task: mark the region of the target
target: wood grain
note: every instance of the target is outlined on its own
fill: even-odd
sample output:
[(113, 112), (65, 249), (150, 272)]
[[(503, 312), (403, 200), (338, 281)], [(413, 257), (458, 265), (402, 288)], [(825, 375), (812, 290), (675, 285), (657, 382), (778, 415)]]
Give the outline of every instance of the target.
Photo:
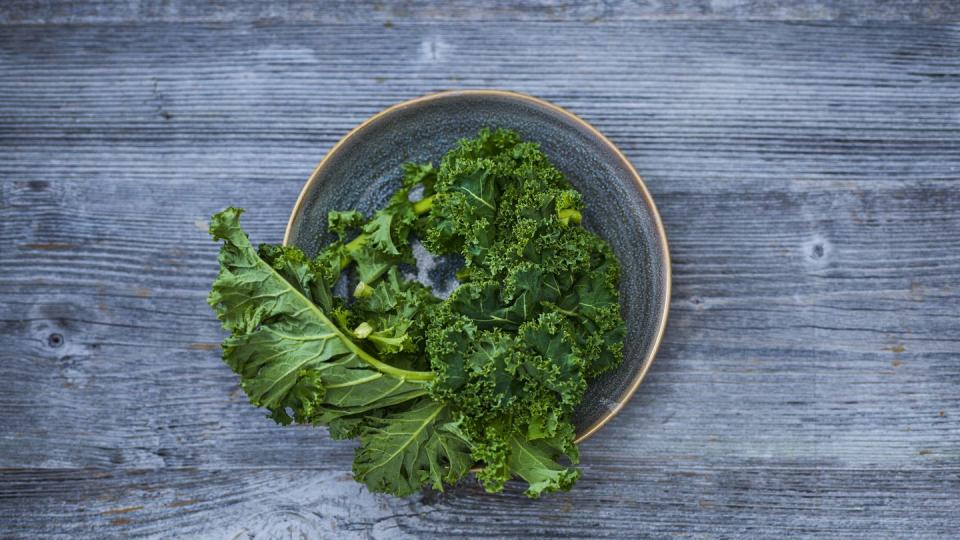
[(471, 481), (444, 493), (425, 493), (406, 500), (367, 493), (346, 474), (330, 468), (211, 471), (185, 469), (92, 471), (32, 470), (0, 473), (0, 500), (14, 497), (31, 507), (31, 512), (3, 518), (18, 531), (46, 530), (53, 521), (64, 537), (117, 538), (133, 536), (242, 538), (373, 538), (377, 539), (474, 537), (611, 538), (635, 537), (644, 532), (657, 537), (742, 537), (787, 536), (874, 537), (873, 532), (898, 531), (913, 538), (941, 539), (955, 532), (955, 494), (960, 487), (960, 471), (894, 471), (881, 477), (869, 471), (779, 468), (695, 468), (629, 465), (615, 469), (619, 484), (587, 474), (572, 492), (554, 495), (548, 500), (528, 500), (517, 486), (510, 485), (503, 494), (488, 495)]
[[(960, 485), (960, 36), (955, 26), (890, 24), (860, 26), (758, 22), (601, 22), (468, 24), (420, 18), (392, 23), (306, 24), (260, 19), (233, 7), (212, 23), (163, 23), (132, 3), (123, 17), (157, 22), (113, 24), (112, 19), (14, 18), (7, 3), (0, 38), (0, 513), (0, 537), (375, 537), (526, 536), (545, 537), (775, 537), (790, 536), (943, 538), (960, 527), (955, 507)], [(610, 136), (637, 166), (658, 202), (671, 241), (675, 289), (666, 340), (650, 374), (625, 411), (583, 446), (584, 477), (573, 492), (528, 502), (513, 484), (504, 495), (486, 496), (472, 480), (443, 494), (427, 492), (408, 500), (371, 495), (349, 478), (352, 445), (329, 440), (322, 429), (277, 427), (247, 403), (216, 349), (222, 334), (204, 302), (217, 265), (204, 220), (226, 205), (246, 206), (245, 222), (256, 241), (279, 242), (291, 206), (311, 169), (331, 145), (357, 122), (393, 102), (444, 88), (501, 87), (532, 93), (572, 109)]]
[(283, 2), (245, 2), (241, 0), (219, 0), (215, 2), (193, 2), (182, 0), (166, 0), (162, 2), (131, 2), (127, 0), (98, 0), (83, 2), (67, 0), (7, 0), (0, 5), (0, 24), (122, 23), (155, 21), (174, 22), (238, 22), (269, 21), (329, 23), (380, 23), (388, 26), (409, 21), (542, 21), (595, 23), (613, 21), (666, 20), (741, 20), (879, 22), (925, 22), (944, 23), (960, 21), (960, 5), (950, 0), (819, 0), (795, 1), (773, 0), (692, 0), (681, 2), (674, 0), (606, 0), (602, 2), (587, 0), (487, 0), (480, 2), (469, 0), (401, 0), (386, 2), (379, 0), (328, 0), (321, 2), (290, 0)]

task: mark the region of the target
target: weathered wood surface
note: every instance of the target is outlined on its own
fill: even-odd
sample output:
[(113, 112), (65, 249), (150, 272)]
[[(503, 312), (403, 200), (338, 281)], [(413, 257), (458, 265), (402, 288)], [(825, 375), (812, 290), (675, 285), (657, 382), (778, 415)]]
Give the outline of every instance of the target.
[(951, 0), (811, 0), (800, 1), (768, 0), (607, 0), (600, 2), (594, 0), (450, 0), (439, 2), (435, 0), (328, 0), (321, 2), (305, 0), (287, 0), (283, 2), (252, 2), (241, 0), (219, 0), (215, 2), (194, 2), (187, 0), (166, 0), (162, 2), (132, 2), (128, 0), (96, 0), (84, 2), (57, 0), (5, 0), (0, 7), (0, 24), (109, 23), (158, 21), (181, 22), (235, 22), (272, 21), (332, 23), (357, 22), (401, 23), (409, 21), (506, 21), (607, 22), (645, 20), (742, 20), (877, 22), (928, 22), (943, 23), (960, 21), (960, 4)]
[[(56, 12), (85, 13), (52, 3), (35, 6), (41, 16), (5, 2), (0, 30), (0, 537), (125, 537), (136, 535), (227, 538), (464, 536), (711, 537), (949, 537), (960, 528), (960, 38), (956, 26), (685, 22), (461, 23), (420, 19), (368, 24), (247, 20), (239, 7), (209, 24), (171, 24), (145, 15), (137, 2), (125, 12), (152, 22), (68, 25)], [(659, 204), (670, 237), (675, 274), (671, 321), (658, 361), (626, 410), (583, 447), (584, 478), (573, 491), (529, 502), (514, 485), (503, 495), (485, 495), (472, 480), (442, 494), (427, 492), (406, 500), (370, 494), (348, 477), (353, 448), (314, 428), (278, 428), (247, 403), (216, 349), (222, 334), (203, 300), (215, 271), (215, 250), (203, 224), (212, 212), (229, 204), (249, 207), (246, 223), (257, 241), (278, 241), (301, 184), (324, 152), (353, 125), (386, 105), (431, 91), (458, 87), (502, 87), (535, 94), (576, 111), (611, 137), (637, 166)]]

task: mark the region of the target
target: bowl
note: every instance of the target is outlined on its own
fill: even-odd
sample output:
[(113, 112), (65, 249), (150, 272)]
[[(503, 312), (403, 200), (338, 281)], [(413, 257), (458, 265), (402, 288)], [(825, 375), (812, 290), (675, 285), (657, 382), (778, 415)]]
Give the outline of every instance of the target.
[[(435, 93), (391, 106), (360, 124), (334, 145), (309, 177), (290, 215), (283, 244), (297, 246), (311, 256), (334, 237), (326, 232), (326, 215), (330, 209), (359, 209), (367, 215), (380, 208), (399, 185), (402, 164), (410, 161), (439, 163), (440, 158), (461, 139), (475, 136), (481, 127), (516, 129), (523, 139), (539, 142), (542, 150), (584, 196), (583, 226), (608, 241), (621, 264), (620, 300), (622, 313), (627, 325), (623, 362), (618, 368), (592, 380), (574, 417), (579, 442), (589, 437), (618, 413), (637, 389), (651, 365), (663, 336), (669, 309), (671, 273), (667, 239), (659, 214), (643, 181), (623, 154), (602, 134), (577, 116), (555, 105), (527, 95), (499, 90), (463, 90)], [(429, 272), (421, 271), (417, 277), (442, 292), (456, 286), (453, 264), (439, 264)]]

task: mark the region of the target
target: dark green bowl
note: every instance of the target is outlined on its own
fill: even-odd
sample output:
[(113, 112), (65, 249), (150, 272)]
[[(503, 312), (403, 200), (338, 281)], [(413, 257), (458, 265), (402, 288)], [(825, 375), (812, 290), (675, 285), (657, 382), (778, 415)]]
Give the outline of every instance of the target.
[[(525, 95), (505, 91), (477, 90), (436, 93), (395, 105), (368, 119), (340, 140), (323, 159), (305, 185), (289, 219), (283, 243), (300, 247), (310, 254), (332, 239), (326, 232), (326, 213), (332, 209), (359, 209), (368, 215), (381, 206), (399, 185), (402, 164), (411, 161), (431, 161), (435, 163), (460, 139), (474, 136), (481, 127), (516, 129), (524, 139), (539, 142), (543, 151), (583, 195), (585, 206), (583, 225), (609, 242), (622, 265), (620, 289), (622, 313), (628, 325), (624, 361), (618, 369), (591, 381), (575, 419), (580, 441), (590, 436), (618, 412), (636, 390), (651, 365), (662, 338), (668, 314), (671, 283), (671, 272), (666, 234), (655, 206), (642, 180), (622, 153), (596, 129), (572, 114), (550, 103)], [(451, 269), (442, 264), (427, 273), (421, 266), (419, 277), (439, 290), (449, 290), (455, 283)]]

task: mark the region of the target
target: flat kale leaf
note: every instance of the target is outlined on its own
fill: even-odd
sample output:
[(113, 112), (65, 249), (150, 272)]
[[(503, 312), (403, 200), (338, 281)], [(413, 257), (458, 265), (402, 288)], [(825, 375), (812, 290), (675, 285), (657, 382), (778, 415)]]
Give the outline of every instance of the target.
[(434, 377), (431, 373), (400, 370), (387, 365), (363, 350), (341, 331), (320, 307), (332, 304), (329, 287), (336, 278), (325, 273), (324, 266), (308, 260), (296, 249), (261, 250), (268, 258), (261, 258), (239, 225), (240, 209), (229, 208), (213, 217), (210, 230), (213, 237), (224, 241), (219, 257), (221, 270), (208, 297), (208, 302), (231, 335), (223, 343), (223, 359), (240, 377), (240, 384), (253, 404), (267, 408), (275, 420), (282, 423), (311, 421), (329, 407), (348, 408), (423, 392), (423, 384)]

